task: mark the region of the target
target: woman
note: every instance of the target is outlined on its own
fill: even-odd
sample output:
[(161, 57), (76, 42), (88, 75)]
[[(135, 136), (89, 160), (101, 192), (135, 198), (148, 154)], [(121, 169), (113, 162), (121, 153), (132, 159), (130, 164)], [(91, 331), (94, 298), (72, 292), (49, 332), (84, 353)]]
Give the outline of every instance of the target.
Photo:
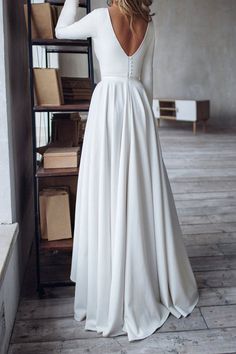
[(100, 66), (101, 80), (96, 86), (91, 99), (84, 139), (78, 181), (71, 273), (70, 278), (75, 282), (74, 319), (80, 321), (86, 318), (85, 329), (100, 332), (104, 337), (127, 334), (130, 341), (144, 338), (150, 335), (165, 322), (170, 313), (176, 317), (187, 316), (197, 304), (199, 297), (197, 286), (186, 251), (182, 236), (172, 192), (163, 160), (155, 118), (152, 109), (153, 87), (153, 59), (155, 40), (154, 24), (150, 12), (151, 0), (114, 0), (108, 3), (108, 7), (95, 9), (78, 21), (76, 17), (78, 0), (66, 0), (56, 27), (56, 38), (75, 39), (84, 39), (92, 37), (95, 52)]

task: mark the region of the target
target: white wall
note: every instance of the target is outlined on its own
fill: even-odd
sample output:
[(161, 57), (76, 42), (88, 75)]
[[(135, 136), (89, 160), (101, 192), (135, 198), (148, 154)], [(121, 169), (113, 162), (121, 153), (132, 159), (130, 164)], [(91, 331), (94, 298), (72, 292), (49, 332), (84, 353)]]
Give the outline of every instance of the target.
[[(14, 216), (14, 212), (12, 206), (12, 196), (11, 189), (12, 185), (10, 175), (11, 168), (10, 163), (10, 156), (9, 127), (7, 117), (7, 89), (6, 84), (5, 59), (5, 51), (1, 49), (5, 47), (5, 41), (3, 29), (3, 21), (0, 20), (0, 82), (0, 149), (1, 153), (0, 158), (0, 223), (12, 223)], [(0, 19), (3, 19), (3, 3), (1, 0), (0, 5)]]
[(1, 251), (4, 250), (8, 256), (4, 260), (4, 270), (2, 267), (2, 262), (0, 262), (0, 333), (0, 353), (5, 354), (7, 351), (9, 341), (14, 323), (16, 311), (18, 306), (20, 289), (21, 269), (19, 268), (20, 256), (19, 247), (20, 249), (20, 242), (18, 224), (8, 225), (0, 226), (0, 241)]
[[(23, 8), (23, 0), (0, 1), (0, 42), (1, 48), (0, 57), (0, 153), (0, 223), (6, 225), (0, 225), (0, 244), (2, 264), (0, 271), (0, 310), (5, 309), (0, 322), (0, 333), (1, 337), (0, 346), (1, 353), (5, 352), (11, 333), (19, 300), (20, 290), (27, 261), (34, 236), (33, 192), (32, 131), (29, 86), (29, 78), (27, 40)], [(16, 223), (18, 228), (16, 233), (12, 234), (11, 229), (12, 223)], [(7, 248), (2, 234), (12, 240)]]

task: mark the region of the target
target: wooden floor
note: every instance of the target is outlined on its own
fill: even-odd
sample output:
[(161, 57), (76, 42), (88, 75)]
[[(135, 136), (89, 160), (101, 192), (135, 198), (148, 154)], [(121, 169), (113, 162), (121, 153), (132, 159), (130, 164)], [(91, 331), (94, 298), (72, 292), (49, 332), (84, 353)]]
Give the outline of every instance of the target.
[[(171, 314), (164, 325), (148, 338), (140, 341), (128, 343), (127, 336), (104, 338), (92, 331), (84, 331), (84, 322), (76, 322), (73, 318), (73, 303), (74, 287), (54, 288), (47, 289), (45, 299), (38, 299), (35, 290), (34, 252), (29, 263), (9, 349), (9, 353), (31, 354), (48, 353), (92, 353), (96, 354), (113, 353), (151, 354), (164, 353), (236, 353), (236, 132), (207, 131), (204, 135), (201, 130), (194, 136), (189, 125), (172, 128), (160, 127), (159, 132), (163, 156), (170, 180), (183, 232), (184, 239), (200, 292), (200, 299), (198, 305), (188, 317), (177, 319)], [(55, 267), (60, 275), (69, 270), (70, 260), (66, 262), (66, 257), (56, 263), (56, 254), (54, 258), (45, 260), (47, 274)], [(53, 271), (52, 278), (56, 275)]]

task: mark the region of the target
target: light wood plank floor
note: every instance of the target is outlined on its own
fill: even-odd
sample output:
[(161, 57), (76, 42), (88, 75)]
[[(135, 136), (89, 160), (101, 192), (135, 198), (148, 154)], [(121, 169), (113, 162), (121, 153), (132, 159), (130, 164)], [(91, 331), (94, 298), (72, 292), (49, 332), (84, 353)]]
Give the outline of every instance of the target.
[[(200, 129), (194, 137), (190, 126), (160, 127), (159, 132), (163, 156), (170, 180), (183, 232), (184, 239), (197, 282), (200, 290), (200, 299), (198, 305), (188, 317), (177, 319), (171, 314), (168, 319), (153, 335), (143, 340), (129, 343), (126, 335), (112, 338), (104, 338), (94, 332), (83, 330), (84, 322), (76, 322), (73, 318), (73, 303), (74, 287), (50, 288), (46, 290), (46, 295), (44, 299), (38, 299), (35, 290), (34, 248), (33, 248), (26, 274), (20, 302), (9, 349), (9, 354), (70, 353), (92, 353), (96, 354), (113, 353), (155, 354), (160, 353), (208, 353), (236, 353), (236, 132), (208, 131), (204, 134)], [(45, 265), (47, 274), (51, 273), (52, 280), (56, 273), (64, 276), (70, 265), (70, 255), (64, 255), (60, 257), (56, 254), (49, 257), (45, 256)]]

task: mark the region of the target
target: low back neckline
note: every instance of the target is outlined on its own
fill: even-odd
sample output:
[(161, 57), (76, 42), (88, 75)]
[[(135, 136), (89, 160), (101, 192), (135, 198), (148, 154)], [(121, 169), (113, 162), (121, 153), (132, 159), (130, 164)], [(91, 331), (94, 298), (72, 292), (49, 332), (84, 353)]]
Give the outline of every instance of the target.
[(149, 30), (149, 26), (150, 22), (148, 22), (144, 36), (140, 44), (136, 50), (132, 55), (128, 55), (125, 51), (123, 47), (122, 47), (120, 42), (114, 30), (114, 29), (111, 18), (108, 6), (107, 8), (105, 8), (107, 13), (108, 19), (109, 24), (114, 37), (118, 45), (127, 58), (131, 58), (135, 56), (139, 51), (142, 48), (143, 44), (144, 43), (147, 36), (148, 30)]

